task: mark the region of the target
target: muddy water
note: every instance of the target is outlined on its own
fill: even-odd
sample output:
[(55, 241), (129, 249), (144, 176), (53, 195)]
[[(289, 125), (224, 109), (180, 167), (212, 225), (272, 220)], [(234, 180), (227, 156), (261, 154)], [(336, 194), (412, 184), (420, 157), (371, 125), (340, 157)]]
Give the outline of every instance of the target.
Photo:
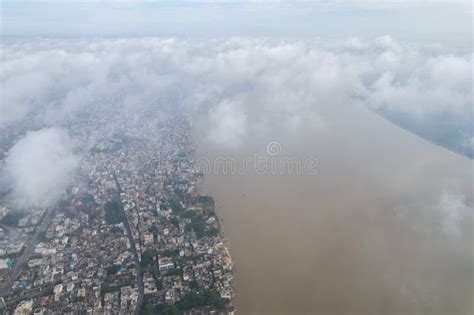
[[(474, 281), (472, 193), (473, 161), (433, 145), (391, 124), (371, 112), (359, 108), (334, 114), (324, 113), (325, 126), (321, 127), (302, 117), (297, 127), (285, 128), (288, 116), (267, 114), (265, 128), (250, 125), (260, 123), (249, 120), (249, 131), (239, 146), (216, 145), (206, 140), (206, 124), (198, 124), (199, 156), (211, 160), (220, 157), (234, 158), (239, 166), (245, 158), (257, 156), (278, 161), (289, 158), (304, 162), (309, 157), (318, 158), (317, 173), (284, 171), (280, 174), (264, 174), (250, 165), (244, 174), (226, 174), (221, 170), (215, 170), (205, 177), (203, 189), (215, 197), (236, 266), (237, 309), (239, 314), (401, 314), (438, 314), (442, 315), (473, 314)], [(268, 156), (266, 146), (269, 141), (278, 141), (282, 149), (276, 156)]]

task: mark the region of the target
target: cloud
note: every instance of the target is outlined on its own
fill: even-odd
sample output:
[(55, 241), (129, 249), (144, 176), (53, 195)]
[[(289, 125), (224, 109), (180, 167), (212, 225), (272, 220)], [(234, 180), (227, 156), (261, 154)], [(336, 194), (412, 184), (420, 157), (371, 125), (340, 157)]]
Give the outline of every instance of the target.
[(440, 195), (439, 207), (438, 209), (441, 215), (442, 219), (442, 230), (448, 235), (452, 237), (459, 237), (461, 232), (462, 222), (471, 222), (470, 220), (466, 220), (467, 218), (472, 216), (474, 209), (470, 206), (468, 204), (465, 196), (461, 194), (457, 193), (447, 192), (443, 192), (441, 196)]
[(56, 201), (65, 190), (67, 184), (71, 182), (76, 167), (78, 163), (78, 158), (74, 155), (71, 140), (64, 130), (53, 128), (49, 128), (30, 132), (22, 138), (9, 150), (3, 170), (3, 180), (6, 180), (12, 190), (12, 196), (16, 204), (21, 207), (26, 207), (47, 206)]
[(408, 62), (412, 64), (416, 61), (418, 65), (411, 71), (404, 70), (400, 71), (405, 61), (402, 54), (394, 55), (392, 51), (390, 56), (379, 56), (385, 59), (383, 66), (384, 70), (372, 86), (368, 99), (371, 106), (392, 108), (406, 112), (421, 114), (446, 110), (456, 112), (466, 112), (472, 105), (472, 56), (461, 57), (449, 56), (443, 56), (427, 57), (424, 61), (422, 55)]
[[(215, 135), (208, 137), (216, 142), (237, 143), (248, 133), (248, 125), (265, 126), (267, 114), (281, 114), (283, 126), (290, 130), (298, 127), (298, 121), (311, 117), (321, 126), (327, 125), (324, 115), (327, 109), (364, 105), (374, 109), (389, 109), (421, 117), (435, 113), (449, 112), (464, 116), (472, 104), (472, 54), (448, 54), (436, 49), (403, 44), (388, 36), (383, 36), (370, 41), (353, 37), (339, 42), (232, 38), (225, 39), (191, 40), (171, 38), (96, 39), (56, 39), (7, 42), (3, 44), (2, 72), (0, 79), (2, 94), (0, 127), (31, 117), (49, 126), (104, 107), (112, 107), (117, 111), (124, 110), (128, 113), (142, 109), (180, 108), (192, 113), (207, 112), (211, 109), (209, 119)], [(220, 123), (220, 117), (229, 124)], [(246, 119), (257, 123), (247, 124)]]
[(211, 125), (211, 131), (208, 135), (211, 141), (213, 141), (220, 145), (232, 147), (237, 147), (239, 146), (243, 136), (245, 136), (247, 132), (247, 117), (241, 110), (237, 104), (227, 101), (223, 101), (210, 111), (209, 118)]

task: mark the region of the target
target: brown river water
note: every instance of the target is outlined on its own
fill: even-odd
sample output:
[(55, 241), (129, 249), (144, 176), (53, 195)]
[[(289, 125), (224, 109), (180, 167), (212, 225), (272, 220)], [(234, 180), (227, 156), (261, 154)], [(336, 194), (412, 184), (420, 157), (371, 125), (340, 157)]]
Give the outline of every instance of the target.
[[(197, 124), (198, 157), (212, 161), (222, 157), (235, 159), (237, 164), (257, 154), (280, 163), (289, 158), (303, 163), (308, 157), (317, 159), (316, 174), (304, 168), (299, 173), (295, 170), (274, 174), (250, 167), (241, 174), (226, 174), (219, 170), (212, 170), (204, 177), (203, 190), (214, 197), (236, 267), (236, 302), (238, 314), (262, 314), (385, 315), (438, 314), (442, 315), (473, 314), (474, 280), (472, 161), (428, 142), (388, 122), (363, 107), (322, 114), (326, 122), (323, 127), (304, 117), (299, 119), (297, 128), (286, 128), (286, 115), (267, 114), (265, 128), (259, 128), (259, 119), (249, 119), (249, 130), (238, 148), (213, 144), (207, 137), (206, 123)], [(272, 157), (265, 151), (269, 141), (277, 141), (282, 149)]]

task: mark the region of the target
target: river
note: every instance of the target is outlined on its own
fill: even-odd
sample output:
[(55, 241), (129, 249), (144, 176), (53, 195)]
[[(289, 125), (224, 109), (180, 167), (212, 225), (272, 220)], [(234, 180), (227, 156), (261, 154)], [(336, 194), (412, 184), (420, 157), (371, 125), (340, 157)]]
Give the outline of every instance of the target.
[[(388, 122), (365, 108), (348, 108), (336, 112), (327, 111), (321, 115), (325, 122), (322, 127), (304, 114), (287, 128), (291, 114), (265, 114), (265, 126), (257, 119), (249, 119), (249, 130), (238, 146), (217, 145), (209, 140), (206, 120), (196, 124), (196, 136), (198, 140), (198, 158), (213, 161), (217, 158), (234, 159), (239, 166), (246, 159), (254, 160), (255, 155), (281, 163), (283, 159), (303, 162), (309, 159), (317, 160), (316, 171), (290, 171), (273, 174), (251, 166), (241, 174), (226, 174), (221, 170), (211, 170), (205, 177), (202, 189), (214, 197), (236, 267), (237, 314), (321, 314), (325, 315), (438, 314), (442, 315), (473, 314), (474, 279), (473, 234), (473, 161), (434, 145)], [(272, 141), (278, 143), (280, 151), (268, 155), (267, 146)]]

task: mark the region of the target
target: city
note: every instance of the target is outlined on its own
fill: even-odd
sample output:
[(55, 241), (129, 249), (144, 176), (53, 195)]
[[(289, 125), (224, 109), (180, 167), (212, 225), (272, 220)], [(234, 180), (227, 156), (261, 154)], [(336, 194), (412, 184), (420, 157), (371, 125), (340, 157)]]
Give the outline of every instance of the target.
[[(230, 314), (234, 311), (233, 264), (215, 209), (213, 198), (199, 193), (199, 182), (202, 175), (193, 162), (194, 147), (190, 135), (190, 127), (186, 118), (179, 116), (150, 121), (143, 115), (132, 123), (126, 120), (107, 123), (112, 117), (104, 115), (93, 119), (77, 120), (67, 126), (71, 134), (82, 143), (90, 143), (90, 138), (98, 139), (83, 155), (77, 176), (64, 197), (53, 207), (21, 212), (7, 204), (2, 206), (1, 219), (0, 276), (2, 303), (3, 308), (16, 314), (156, 314), (174, 314), (184, 311), (190, 314), (210, 313)], [(22, 239), (17, 239), (16, 234), (29, 236)]]

